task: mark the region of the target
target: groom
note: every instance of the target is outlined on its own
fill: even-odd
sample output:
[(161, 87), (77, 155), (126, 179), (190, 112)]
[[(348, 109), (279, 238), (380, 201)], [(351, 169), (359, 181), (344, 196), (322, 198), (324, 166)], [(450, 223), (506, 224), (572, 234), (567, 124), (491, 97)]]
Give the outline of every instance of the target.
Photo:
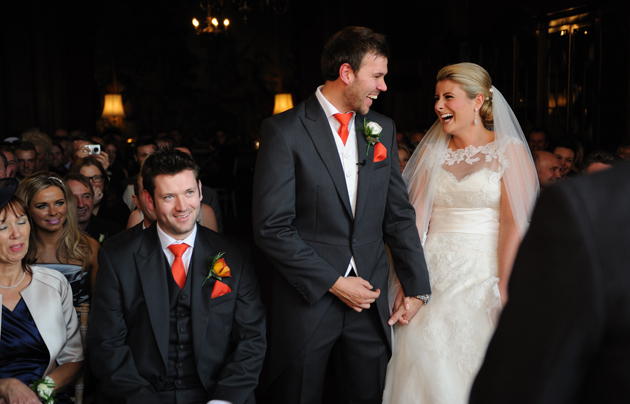
[[(269, 378), (275, 403), (320, 403), (327, 364), (331, 359), (336, 375), (338, 396), (345, 402), (380, 403), (387, 364), (391, 354), (390, 325), (398, 321), (405, 325), (428, 297), (430, 290), (428, 275), (415, 222), (415, 216), (399, 171), (394, 123), (391, 119), (369, 110), (372, 103), (386, 87), (385, 80), (389, 50), (384, 36), (362, 27), (349, 27), (334, 35), (325, 46), (321, 60), (325, 83), (309, 99), (292, 109), (263, 122), (254, 183), (254, 232), (256, 242), (277, 268), (274, 276)], [(387, 292), (388, 276), (385, 243), (389, 246), (403, 292), (398, 295), (395, 313), (390, 317)], [(369, 145), (363, 127), (368, 122), (379, 139)]]
[[(94, 288), (87, 341), (94, 373), (101, 382), (103, 391), (98, 403), (206, 404), (210, 400), (225, 400), (235, 404), (252, 403), (266, 349), (265, 330), (265, 311), (260, 300), (258, 286), (247, 247), (241, 243), (195, 224), (201, 201), (198, 167), (190, 155), (170, 148), (162, 148), (146, 159), (142, 169), (144, 193), (148, 208), (156, 214), (157, 222), (134, 237), (117, 238), (99, 251), (99, 269)], [(221, 256), (227, 266), (222, 268), (212, 265)], [(217, 276), (209, 278), (211, 265)]]

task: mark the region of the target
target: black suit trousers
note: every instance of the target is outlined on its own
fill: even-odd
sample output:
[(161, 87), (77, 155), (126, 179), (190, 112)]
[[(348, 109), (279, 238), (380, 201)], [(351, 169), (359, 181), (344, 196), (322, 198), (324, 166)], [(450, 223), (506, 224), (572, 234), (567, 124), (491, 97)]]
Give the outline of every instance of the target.
[(334, 299), (315, 331), (302, 350), (271, 385), (274, 403), (291, 404), (322, 404), (322, 393), (328, 362), (332, 361), (336, 379), (338, 403), (359, 404), (381, 404), (385, 375), (390, 353), (378, 313), (375, 304), (367, 310), (357, 313), (338, 299)]

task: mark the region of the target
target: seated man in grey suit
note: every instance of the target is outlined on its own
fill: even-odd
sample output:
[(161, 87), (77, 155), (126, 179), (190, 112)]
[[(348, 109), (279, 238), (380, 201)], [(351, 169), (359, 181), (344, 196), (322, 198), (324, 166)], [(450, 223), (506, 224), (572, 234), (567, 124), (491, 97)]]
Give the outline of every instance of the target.
[(604, 172), (564, 182), (543, 192), (535, 210), (530, 228), (520, 247), (509, 284), (509, 302), (505, 308), (471, 392), (470, 404), (508, 403), (512, 404), (603, 403), (627, 403), (630, 399), (630, 255), (630, 212), (627, 205), (630, 198), (630, 164), (625, 164)]
[(265, 328), (265, 311), (260, 300), (259, 289), (246, 245), (196, 224), (195, 220), (200, 206), (198, 167), (191, 157), (180, 151), (164, 147), (147, 158), (142, 169), (144, 189), (143, 195), (149, 208), (155, 212), (156, 222), (133, 238), (123, 237), (112, 241), (99, 251), (99, 270), (93, 294), (88, 337), (88, 347), (95, 376), (101, 381), (103, 394), (98, 398), (100, 403), (169, 403), (205, 404), (210, 400), (224, 400), (233, 403), (252, 403), (266, 349)]

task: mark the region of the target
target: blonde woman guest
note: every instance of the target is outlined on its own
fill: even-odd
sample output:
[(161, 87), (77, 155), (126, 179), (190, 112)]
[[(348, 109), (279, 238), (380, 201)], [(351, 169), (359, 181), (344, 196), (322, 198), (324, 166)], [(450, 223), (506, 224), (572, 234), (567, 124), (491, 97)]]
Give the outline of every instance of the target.
[(55, 269), (63, 273), (73, 287), (73, 297), (75, 307), (90, 300), (90, 290), (93, 285), (98, 269), (97, 254), (100, 247), (98, 242), (79, 230), (76, 206), (74, 196), (71, 190), (65, 182), (55, 174), (51, 172), (40, 172), (27, 177), (20, 183), (17, 194), (26, 204), (28, 208), (31, 227), (30, 240), (31, 248), (26, 257), (28, 262)]

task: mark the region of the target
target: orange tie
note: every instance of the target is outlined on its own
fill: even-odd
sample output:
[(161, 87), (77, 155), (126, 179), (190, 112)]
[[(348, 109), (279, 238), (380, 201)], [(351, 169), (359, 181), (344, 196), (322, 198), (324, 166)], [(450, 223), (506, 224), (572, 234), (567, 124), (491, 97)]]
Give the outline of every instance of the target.
[(182, 258), (182, 256), (187, 249), (188, 245), (184, 243), (179, 244), (172, 244), (167, 248), (174, 254), (175, 258), (172, 265), (172, 274), (177, 284), (179, 285), (180, 289), (183, 289), (186, 281), (186, 274)]
[(345, 147), (349, 134), (348, 125), (352, 117), (352, 111), (344, 114), (340, 113), (337, 113), (333, 115), (335, 118), (341, 125), (338, 131), (338, 135), (339, 135)]

